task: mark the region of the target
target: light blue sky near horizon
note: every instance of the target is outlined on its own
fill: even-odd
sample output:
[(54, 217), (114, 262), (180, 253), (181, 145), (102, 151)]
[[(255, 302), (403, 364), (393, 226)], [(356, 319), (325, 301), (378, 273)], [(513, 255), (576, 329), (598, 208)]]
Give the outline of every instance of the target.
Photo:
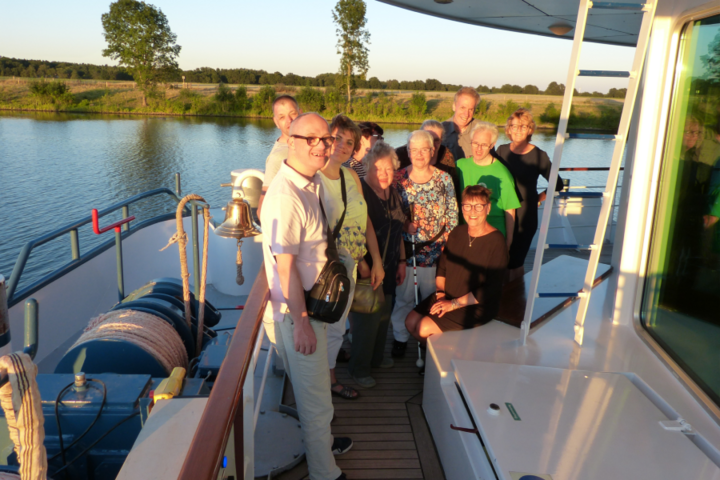
[[(507, 83), (520, 85), (533, 84), (543, 89), (551, 82), (565, 83), (572, 41), (509, 32), (448, 21), (368, 0), (368, 28), (371, 34), (368, 78), (411, 80), (433, 78), (451, 84), (500, 86)], [(288, 0), (240, 1), (221, 0), (205, 4), (187, 0), (149, 0), (165, 13), (182, 49), (179, 59), (180, 68), (191, 69), (205, 66), (217, 68), (248, 68), (310, 76), (337, 71), (339, 60), (336, 50), (336, 35), (331, 13), (336, 2), (332, 0), (314, 0), (302, 2)], [(117, 64), (101, 54), (106, 45), (102, 34), (101, 15), (110, 9), (108, 0), (74, 0), (67, 2), (44, 0), (25, 2), (0, 0), (4, 26), (0, 31), (0, 55), (8, 57), (99, 64)], [(580, 67), (590, 69), (630, 70), (634, 49), (587, 43), (583, 48)], [(600, 91), (627, 86), (624, 80), (580, 78), (576, 86), (581, 91)]]

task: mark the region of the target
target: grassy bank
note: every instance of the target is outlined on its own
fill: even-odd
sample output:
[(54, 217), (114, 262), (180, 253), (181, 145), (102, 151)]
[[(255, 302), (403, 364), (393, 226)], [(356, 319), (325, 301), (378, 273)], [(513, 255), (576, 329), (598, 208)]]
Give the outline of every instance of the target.
[[(304, 111), (318, 111), (328, 118), (347, 110), (346, 99), (337, 90), (329, 88), (253, 86), (202, 84), (170, 85), (156, 90), (148, 98), (148, 106), (142, 106), (142, 95), (132, 82), (100, 82), (74, 81), (38, 83), (32, 81), (8, 79), (0, 82), (0, 109), (20, 111), (49, 111), (75, 113), (97, 113), (163, 115), (262, 117), (272, 117), (270, 107), (275, 95), (286, 93), (296, 96)], [(353, 100), (351, 118), (382, 123), (419, 123), (426, 119), (446, 120), (452, 116), (453, 92), (421, 92), (374, 90), (359, 90)], [(531, 110), (541, 128), (556, 128), (562, 96), (514, 94), (483, 94), (476, 113), (477, 118), (503, 126), (509, 114), (521, 106)], [(622, 100), (605, 98), (576, 97), (570, 124), (571, 129), (616, 131), (621, 111)]]

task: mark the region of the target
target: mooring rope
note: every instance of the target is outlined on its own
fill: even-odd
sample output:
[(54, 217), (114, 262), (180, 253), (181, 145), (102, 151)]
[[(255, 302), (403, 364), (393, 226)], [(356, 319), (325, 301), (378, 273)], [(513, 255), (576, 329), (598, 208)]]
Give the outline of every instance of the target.
[(92, 319), (80, 337), (71, 348), (93, 340), (102, 339), (116, 339), (126, 341), (141, 348), (159, 362), (169, 375), (175, 367), (182, 367), (187, 369), (188, 363), (187, 352), (177, 331), (166, 321), (149, 313), (132, 310), (116, 310), (98, 316)]
[[(165, 249), (173, 243), (178, 243), (179, 248), (181, 271), (181, 275), (183, 283), (183, 294), (186, 322), (190, 328), (192, 320), (190, 304), (189, 271), (187, 261), (187, 253), (186, 249), (187, 241), (187, 236), (183, 226), (183, 211), (186, 204), (190, 201), (194, 200), (203, 202), (207, 204), (204, 198), (195, 194), (189, 194), (182, 199), (179, 203), (176, 212), (176, 219), (177, 231), (170, 239), (168, 244), (161, 251)], [(206, 280), (208, 257), (208, 240), (210, 217), (209, 207), (205, 206), (203, 210), (204, 223), (203, 254), (201, 273), (200, 292), (196, 292), (197, 298), (199, 303), (198, 310), (197, 353), (199, 354), (202, 344), (203, 335)]]

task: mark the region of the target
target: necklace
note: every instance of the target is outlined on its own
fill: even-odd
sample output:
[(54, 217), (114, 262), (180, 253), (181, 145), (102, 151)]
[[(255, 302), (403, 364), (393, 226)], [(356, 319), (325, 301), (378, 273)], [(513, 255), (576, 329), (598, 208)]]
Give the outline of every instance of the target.
[(468, 228), (469, 246), (470, 247), (472, 247), (473, 242), (479, 238), (484, 234), (481, 231), (481, 235), (474, 237), (470, 235), (470, 231)]

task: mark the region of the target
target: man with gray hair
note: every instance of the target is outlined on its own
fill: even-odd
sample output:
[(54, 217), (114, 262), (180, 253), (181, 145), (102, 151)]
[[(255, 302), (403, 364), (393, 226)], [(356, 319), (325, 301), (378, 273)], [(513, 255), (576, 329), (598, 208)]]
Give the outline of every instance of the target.
[(300, 114), (290, 125), (288, 136), (288, 159), (284, 160), (268, 190), (261, 216), (263, 227), (263, 251), (273, 317), (263, 319), (268, 336), (282, 358), (293, 388), (303, 433), (310, 478), (320, 480), (341, 480), (346, 478), (337, 466), (333, 456), (348, 451), (352, 446), (352, 440), (345, 437), (332, 438), (330, 424), (334, 412), (330, 389), (330, 376), (327, 355), (327, 324), (310, 318), (306, 309), (305, 292), (312, 289), (326, 261), (327, 224), (320, 209), (321, 181), (317, 173), (325, 164), (335, 138), (330, 135), (327, 121), (315, 113)]
[(443, 144), (448, 147), (454, 156), (456, 161), (462, 158), (468, 158), (472, 157), (471, 137), (470, 133), (476, 121), (474, 118), (475, 109), (479, 101), (480, 97), (476, 90), (470, 87), (463, 87), (455, 94), (452, 107), (454, 114), (449, 120), (442, 123), (445, 130), (445, 138)]

